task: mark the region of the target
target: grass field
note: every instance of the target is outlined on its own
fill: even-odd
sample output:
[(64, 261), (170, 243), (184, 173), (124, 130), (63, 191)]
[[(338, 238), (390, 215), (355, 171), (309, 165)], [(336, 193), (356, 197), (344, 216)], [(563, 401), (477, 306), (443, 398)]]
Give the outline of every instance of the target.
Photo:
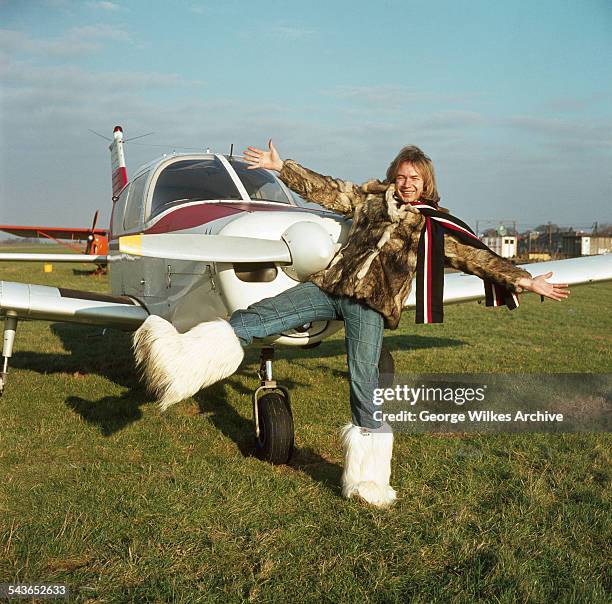
[[(274, 375), (292, 390), (297, 450), (290, 466), (273, 467), (252, 457), (250, 393), (256, 386), (257, 354), (252, 350), (237, 375), (160, 414), (135, 378), (129, 335), (74, 325), (20, 322), (6, 393), (0, 400), (0, 582), (68, 583), (74, 602), (610, 602), (610, 434), (449, 436), (397, 434), (392, 479), (400, 497), (396, 506), (384, 512), (340, 497), (341, 454), (338, 428), (350, 418), (342, 333), (314, 350), (281, 352)], [(385, 334), (399, 371), (450, 372), (611, 372), (612, 283), (575, 288), (569, 301), (557, 304), (527, 296), (515, 312), (472, 304), (448, 307), (444, 325), (416, 326), (412, 313), (406, 313), (399, 330)], [(42, 273), (42, 265), (0, 265), (0, 279), (107, 291), (107, 278), (73, 274), (73, 267), (55, 265), (53, 274)]]

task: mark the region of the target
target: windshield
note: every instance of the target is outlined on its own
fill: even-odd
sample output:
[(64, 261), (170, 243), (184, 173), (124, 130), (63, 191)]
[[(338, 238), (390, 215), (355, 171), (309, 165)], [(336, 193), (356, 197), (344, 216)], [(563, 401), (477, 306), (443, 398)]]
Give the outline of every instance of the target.
[(156, 183), (151, 206), (150, 218), (173, 206), (197, 200), (242, 200), (241, 196), (226, 169), (216, 157), (204, 159), (178, 161), (165, 168), (158, 178)]
[(231, 164), (244, 186), (250, 198), (254, 200), (277, 202), (290, 205), (291, 201), (277, 180), (271, 173), (263, 169), (248, 170), (247, 163), (236, 159), (232, 159)]

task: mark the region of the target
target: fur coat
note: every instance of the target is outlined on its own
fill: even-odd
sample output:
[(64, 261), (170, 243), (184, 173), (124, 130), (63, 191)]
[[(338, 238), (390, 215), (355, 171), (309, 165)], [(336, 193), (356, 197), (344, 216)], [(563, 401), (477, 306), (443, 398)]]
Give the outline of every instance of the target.
[[(407, 204), (401, 204), (396, 197), (395, 185), (374, 180), (358, 185), (318, 174), (291, 160), (285, 160), (280, 175), (281, 180), (291, 189), (304, 198), (353, 219), (347, 242), (336, 254), (327, 268), (312, 275), (309, 279), (327, 293), (354, 297), (382, 314), (387, 328), (394, 329), (398, 326), (403, 305), (410, 291), (416, 267), (418, 244), (425, 219), (419, 210)], [(521, 292), (516, 282), (523, 277), (532, 277), (529, 273), (487, 250), (478, 249), (460, 242), (453, 236), (445, 235), (444, 252), (447, 266), (505, 285), (516, 293)]]

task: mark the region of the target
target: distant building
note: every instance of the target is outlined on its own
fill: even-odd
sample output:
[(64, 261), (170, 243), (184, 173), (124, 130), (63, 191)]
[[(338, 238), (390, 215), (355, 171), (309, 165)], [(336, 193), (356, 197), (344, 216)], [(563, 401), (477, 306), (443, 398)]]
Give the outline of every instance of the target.
[(493, 250), (497, 254), (505, 258), (511, 258), (517, 256), (517, 238), (514, 236), (509, 236), (488, 236), (482, 238), (483, 243)]
[(573, 233), (563, 236), (563, 253), (568, 257), (573, 257), (594, 255), (608, 253), (612, 252), (612, 237), (608, 236), (590, 235)]
[[(520, 235), (518, 253), (522, 256), (526, 256), (530, 257), (534, 254), (547, 254), (551, 257), (556, 257), (559, 255), (568, 256), (568, 244), (571, 248), (573, 246), (566, 241), (566, 237), (573, 237), (578, 234), (574, 229), (570, 228), (569, 229), (560, 227), (555, 224), (550, 223), (538, 226), (536, 229), (528, 231)], [(574, 250), (572, 254), (574, 256), (581, 255), (579, 251)]]
[(540, 261), (547, 261), (551, 259), (551, 258), (550, 254), (543, 252), (532, 252), (528, 254), (528, 258), (529, 260)]

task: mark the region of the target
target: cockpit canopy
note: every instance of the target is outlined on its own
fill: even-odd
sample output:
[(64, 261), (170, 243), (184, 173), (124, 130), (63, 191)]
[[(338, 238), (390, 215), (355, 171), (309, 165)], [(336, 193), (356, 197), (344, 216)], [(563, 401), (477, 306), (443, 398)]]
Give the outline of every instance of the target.
[(210, 154), (203, 156), (177, 156), (155, 162), (139, 170), (122, 191), (114, 205), (112, 219), (112, 233), (117, 234), (136, 231), (145, 223), (171, 208), (196, 201), (260, 201), (296, 205), (291, 193), (272, 173), (263, 169), (249, 170), (246, 162), (236, 158), (229, 159), (223, 156)]
[(266, 170), (249, 170), (245, 162), (234, 159), (228, 163), (236, 174), (231, 174), (218, 156), (200, 159), (186, 159), (172, 163), (163, 169), (156, 180), (148, 216), (152, 218), (171, 207), (194, 201), (221, 200), (244, 200), (244, 192), (248, 199), (291, 204), (291, 199), (275, 177)]

